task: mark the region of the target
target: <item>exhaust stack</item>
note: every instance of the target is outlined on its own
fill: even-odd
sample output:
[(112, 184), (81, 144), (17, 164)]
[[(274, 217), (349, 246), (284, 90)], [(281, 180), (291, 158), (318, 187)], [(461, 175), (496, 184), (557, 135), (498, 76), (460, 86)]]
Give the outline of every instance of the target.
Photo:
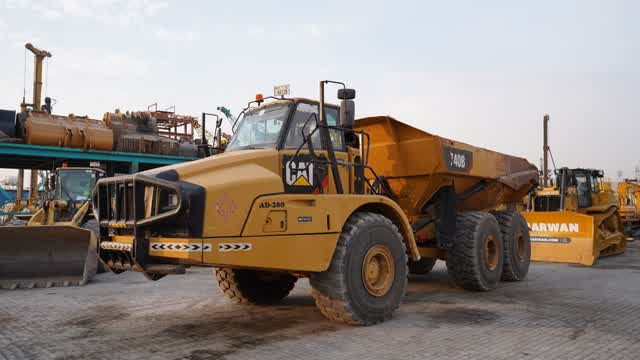
[(550, 119), (549, 115), (545, 114), (543, 118), (543, 186), (546, 187), (549, 185), (549, 176), (548, 155), (549, 150), (548, 139), (548, 123)]

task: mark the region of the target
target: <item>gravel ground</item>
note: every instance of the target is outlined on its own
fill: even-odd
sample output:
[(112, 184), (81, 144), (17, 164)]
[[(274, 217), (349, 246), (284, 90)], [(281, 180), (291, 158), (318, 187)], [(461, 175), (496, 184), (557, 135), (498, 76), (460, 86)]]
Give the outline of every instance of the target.
[(441, 262), (430, 275), (411, 278), (404, 303), (391, 321), (372, 327), (349, 327), (326, 320), (315, 307), (307, 280), (300, 280), (292, 294), (280, 305), (264, 307), (232, 305), (224, 299), (209, 269), (191, 269), (186, 275), (167, 277), (157, 282), (149, 282), (139, 273), (101, 274), (89, 285), (82, 287), (12, 290), (0, 291), (0, 359), (183, 359), (198, 360), (229, 359), (413, 359), (636, 359), (640, 358), (640, 241), (632, 242), (626, 254), (602, 259), (593, 268), (556, 264), (534, 264), (527, 280), (520, 283), (505, 283), (496, 291), (480, 293), (462, 291), (451, 284)]

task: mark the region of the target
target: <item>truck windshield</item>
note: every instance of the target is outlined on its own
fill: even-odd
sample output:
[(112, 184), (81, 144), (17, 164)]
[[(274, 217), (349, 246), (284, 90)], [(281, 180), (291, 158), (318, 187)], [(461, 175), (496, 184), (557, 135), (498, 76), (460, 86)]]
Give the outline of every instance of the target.
[(248, 111), (242, 119), (234, 135), (226, 149), (226, 152), (239, 150), (275, 148), (282, 128), (287, 118), (290, 104), (274, 104), (261, 107)]
[(96, 181), (96, 172), (88, 169), (75, 169), (73, 170), (63, 170), (59, 171), (58, 178), (56, 182), (56, 198), (61, 200), (70, 201), (85, 201), (89, 200), (90, 195)]

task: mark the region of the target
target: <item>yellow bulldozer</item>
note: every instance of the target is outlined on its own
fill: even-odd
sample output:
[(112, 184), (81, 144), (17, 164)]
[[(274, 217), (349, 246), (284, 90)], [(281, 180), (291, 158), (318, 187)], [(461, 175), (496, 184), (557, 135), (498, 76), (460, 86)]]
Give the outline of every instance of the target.
[[(450, 277), (462, 288), (479, 291), (494, 289), (501, 280), (522, 281), (529, 270), (529, 232), (523, 217), (516, 211), (490, 211), (521, 198), (537, 183), (538, 169), (525, 160), (429, 134), (385, 115), (354, 120), (355, 91), (338, 82), (320, 81), (320, 101), (297, 98), (258, 96), (241, 114), (235, 132), (224, 153), (203, 159), (126, 176), (101, 179), (93, 192), (93, 204), (100, 227), (99, 257), (113, 272), (136, 271), (155, 281), (169, 274), (183, 274), (188, 266), (212, 266), (222, 293), (237, 303), (263, 304), (279, 301), (288, 295), (299, 277), (309, 277), (316, 304), (325, 317), (352, 325), (369, 325), (389, 319), (398, 307), (405, 292), (409, 272), (427, 273), (437, 259), (445, 260)], [(324, 103), (326, 84), (338, 84), (339, 106)]]
[(50, 190), (48, 198), (25, 226), (8, 226), (0, 227), (0, 288), (23, 288), (80, 285), (86, 284), (95, 274), (98, 268), (97, 257), (97, 236), (99, 228), (91, 210), (90, 195), (97, 181), (105, 176), (105, 172), (99, 169), (87, 167), (64, 167), (57, 169), (49, 181)]
[(543, 187), (535, 191), (528, 197), (527, 210), (523, 213), (531, 232), (531, 260), (542, 261), (573, 263), (591, 266), (601, 256), (624, 253), (626, 246), (626, 240), (619, 214), (617, 200), (613, 192), (603, 189), (602, 180), (604, 174), (602, 170), (561, 168), (556, 171), (557, 180), (554, 186)]
[(627, 234), (631, 236), (631, 239), (640, 238), (640, 210), (639, 206), (640, 194), (640, 185), (637, 179), (626, 179), (622, 182), (618, 183), (616, 190), (620, 204), (620, 210), (619, 210), (622, 222)]

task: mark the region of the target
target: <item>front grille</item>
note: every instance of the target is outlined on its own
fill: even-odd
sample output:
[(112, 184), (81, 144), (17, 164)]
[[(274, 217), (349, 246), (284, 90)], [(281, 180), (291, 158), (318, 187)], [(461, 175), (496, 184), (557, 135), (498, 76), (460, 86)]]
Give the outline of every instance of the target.
[(102, 179), (97, 183), (93, 194), (93, 200), (95, 215), (99, 222), (101, 227), (108, 227), (114, 229), (124, 229), (147, 225), (178, 214), (183, 206), (181, 196), (178, 185), (173, 182), (139, 174), (129, 176), (125, 176)]
[(558, 195), (550, 195), (548, 196), (539, 196), (535, 197), (534, 202), (534, 211), (538, 211), (542, 212), (549, 211), (559, 211), (563, 210), (560, 207), (561, 197)]

